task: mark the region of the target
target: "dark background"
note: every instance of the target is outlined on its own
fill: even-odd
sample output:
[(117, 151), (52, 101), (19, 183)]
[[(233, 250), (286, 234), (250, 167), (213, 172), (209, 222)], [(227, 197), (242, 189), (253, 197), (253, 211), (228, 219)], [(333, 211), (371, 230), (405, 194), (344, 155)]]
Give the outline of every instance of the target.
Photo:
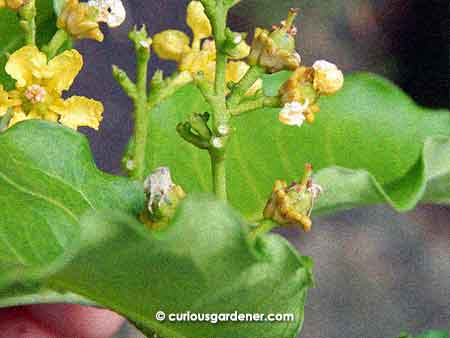
[[(339, 213), (331, 217), (321, 217), (315, 220), (314, 230), (310, 234), (285, 233), (303, 254), (312, 256), (315, 262), (316, 289), (311, 290), (306, 308), (305, 322), (301, 337), (340, 337), (345, 338), (368, 337), (393, 337), (404, 329), (414, 333), (431, 328), (449, 329), (450, 315), (450, 208), (439, 206), (419, 206), (413, 211), (400, 215), (384, 205)], [(353, 71), (370, 71), (386, 76), (404, 89), (421, 105), (443, 109), (449, 106), (448, 2), (428, 0), (354, 0), (350, 1), (318, 0), (244, 0), (231, 13), (229, 22), (234, 31), (252, 31), (255, 26), (269, 26), (283, 19), (289, 7), (298, 7), (302, 10), (298, 24), (298, 49), (307, 65), (318, 59), (325, 59), (335, 62), (347, 73)], [(132, 47), (126, 36), (132, 25), (146, 23), (151, 35), (169, 27), (188, 31), (185, 22), (185, 8), (187, 1), (168, 0), (158, 1), (125, 0), (128, 17), (125, 24), (116, 30), (105, 30), (106, 39), (101, 45), (91, 41), (81, 41), (77, 46), (84, 55), (86, 65), (72, 92), (102, 100), (105, 105), (105, 117), (99, 132), (83, 131), (89, 136), (97, 164), (103, 170), (118, 173), (121, 155), (132, 130), (131, 103), (111, 77), (110, 64), (116, 64), (133, 74), (135, 63)], [(175, 65), (152, 58), (150, 74), (158, 67), (170, 73)], [(124, 329), (124, 336), (133, 337), (137, 335)]]

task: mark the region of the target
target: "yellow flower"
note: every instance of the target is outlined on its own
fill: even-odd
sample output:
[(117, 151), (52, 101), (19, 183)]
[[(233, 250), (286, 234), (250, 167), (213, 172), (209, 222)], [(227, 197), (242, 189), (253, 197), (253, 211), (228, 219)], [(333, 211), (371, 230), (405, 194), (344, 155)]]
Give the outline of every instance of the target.
[[(153, 36), (153, 49), (159, 58), (177, 62), (179, 71), (183, 73), (188, 73), (193, 77), (201, 75), (209, 81), (213, 82), (215, 77), (216, 57), (216, 46), (213, 40), (208, 39), (212, 33), (211, 25), (208, 18), (205, 13), (203, 5), (198, 1), (191, 1), (187, 8), (187, 16), (186, 20), (193, 33), (193, 38), (192, 43), (187, 35), (183, 32), (176, 30), (165, 30)], [(236, 82), (244, 75), (249, 67), (243, 62), (238, 62), (230, 61), (227, 68), (227, 82), (231, 81)], [(229, 59), (238, 60), (244, 58), (250, 53), (250, 47), (241, 39)]]
[(58, 28), (64, 29), (68, 34), (77, 39), (92, 39), (101, 42), (105, 38), (99, 27), (99, 22), (106, 22), (109, 27), (118, 27), (125, 19), (126, 14), (124, 6), (120, 0), (92, 0), (87, 3), (81, 3), (77, 0), (66, 0), (64, 7), (57, 21)]
[(158, 57), (162, 59), (179, 62), (183, 59), (183, 54), (187, 53), (191, 50), (189, 46), (189, 37), (183, 32), (176, 30), (166, 30), (153, 36), (153, 48)]
[(21, 104), (20, 100), (18, 100), (14, 98), (5, 90), (4, 89), (2, 85), (0, 85), (0, 117), (6, 114), (9, 108), (13, 108)]
[(82, 97), (75, 96), (65, 100), (61, 97), (63, 91), (68, 90), (82, 67), (83, 63), (82, 56), (75, 50), (68, 50), (47, 62), (47, 57), (34, 46), (25, 46), (12, 54), (5, 67), (5, 71), (16, 81), (16, 90), (8, 92), (14, 107), (14, 113), (9, 125), (11, 126), (18, 122), (29, 119), (43, 119), (51, 121), (58, 121), (64, 125), (75, 129), (81, 126), (88, 126), (97, 130), (102, 117), (103, 105), (99, 102)]
[(76, 39), (92, 39), (101, 42), (105, 38), (99, 27), (97, 20), (97, 10), (86, 3), (81, 3), (77, 0), (66, 0), (65, 5), (60, 15), (57, 20), (57, 27), (66, 31), (71, 36)]
[(212, 33), (212, 28), (208, 18), (205, 13), (203, 5), (198, 1), (191, 1), (187, 8), (187, 19), (186, 17), (187, 24), (193, 32), (193, 43), (194, 49), (199, 49), (201, 39), (204, 39), (210, 37)]

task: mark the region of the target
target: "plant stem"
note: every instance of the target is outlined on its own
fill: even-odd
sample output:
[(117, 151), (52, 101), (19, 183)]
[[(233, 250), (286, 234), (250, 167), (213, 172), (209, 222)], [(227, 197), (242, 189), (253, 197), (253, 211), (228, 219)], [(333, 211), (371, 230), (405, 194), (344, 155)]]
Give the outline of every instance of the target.
[[(213, 113), (213, 130), (216, 135), (220, 135), (219, 130), (223, 128), (229, 129), (230, 115), (226, 106), (226, 78), (227, 54), (223, 47), (226, 40), (225, 32), (228, 9), (224, 4), (222, 0), (216, 0), (216, 7), (212, 19), (216, 48), (216, 66), (214, 90), (215, 97), (211, 102)], [(222, 141), (223, 145), (220, 149), (214, 148), (214, 144), (209, 150), (211, 161), (213, 190), (218, 198), (227, 201), (226, 170), (225, 156), (226, 150), (227, 136), (222, 136)]]
[(226, 165), (225, 158), (224, 154), (221, 155), (210, 152), (211, 164), (212, 173), (213, 179), (213, 190), (217, 197), (222, 200), (227, 201), (226, 172)]
[(36, 45), (36, 22), (35, 24), (36, 11), (35, 0), (31, 0), (19, 10), (19, 15), (21, 18), (20, 24), (25, 33), (25, 43), (28, 45)]
[(250, 233), (250, 238), (252, 239), (256, 239), (258, 235), (264, 234), (269, 232), (273, 229), (278, 226), (278, 224), (271, 220), (267, 219), (262, 219), (259, 223)]
[(240, 81), (240, 82), (236, 84), (229, 96), (227, 102), (228, 108), (233, 108), (238, 105), (247, 92), (255, 82), (257, 80), (265, 73), (264, 69), (257, 65), (255, 65), (250, 67), (250, 68), (244, 76)]
[(242, 102), (234, 108), (228, 110), (232, 116), (237, 116), (260, 108), (269, 107), (276, 108), (274, 107), (279, 107), (281, 103), (279, 97), (269, 97), (263, 96), (265, 97), (260, 97), (255, 99)]
[(146, 159), (145, 158), (146, 154), (147, 139), (148, 133), (148, 121), (147, 98), (147, 76), (149, 53), (146, 55), (138, 52), (137, 69), (136, 90), (137, 96), (135, 100), (135, 129), (134, 133), (135, 137), (135, 143), (133, 161), (134, 159), (134, 168), (131, 172), (132, 179), (133, 178), (140, 181), (144, 180)]
[(57, 53), (58, 51), (61, 47), (67, 40), (69, 36), (68, 35), (64, 30), (60, 29), (54, 34), (54, 35), (48, 44), (44, 47), (44, 51), (46, 52), (48, 59), (52, 59)]

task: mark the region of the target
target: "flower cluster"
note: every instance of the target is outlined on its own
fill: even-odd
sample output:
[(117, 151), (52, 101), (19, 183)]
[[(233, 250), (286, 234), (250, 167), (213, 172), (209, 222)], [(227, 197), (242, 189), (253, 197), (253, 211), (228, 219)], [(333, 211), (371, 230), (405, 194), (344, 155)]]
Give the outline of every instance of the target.
[(75, 78), (81, 69), (83, 64), (82, 56), (75, 50), (68, 50), (48, 61), (46, 55), (33, 46), (26, 46), (14, 52), (9, 58), (4, 70), (16, 81), (16, 88), (8, 92), (0, 86), (0, 116), (5, 115), (8, 110), (12, 112), (12, 116), (9, 122), (8, 127), (24, 120), (35, 119), (43, 119), (51, 121), (57, 121), (64, 125), (75, 129), (81, 126), (88, 126), (97, 130), (102, 119), (103, 106), (100, 102), (76, 95), (67, 99), (62, 99), (62, 93), (70, 88)]
[[(159, 58), (177, 62), (179, 71), (188, 74), (193, 78), (200, 76), (211, 82), (214, 81), (216, 64), (216, 49), (215, 42), (210, 39), (212, 35), (212, 28), (209, 20), (205, 13), (204, 8), (200, 1), (191, 1), (187, 8), (187, 14), (186, 21), (193, 34), (192, 43), (189, 37), (184, 32), (176, 30), (165, 30), (153, 36), (153, 47), (155, 52)], [(234, 41), (237, 46), (228, 53), (231, 60), (228, 62), (226, 73), (226, 81), (236, 83), (243, 77), (250, 67), (244, 62), (239, 60), (246, 58), (250, 52), (250, 48), (238, 33)]]
[(342, 88), (344, 80), (342, 72), (333, 64), (323, 60), (315, 62), (312, 67), (299, 66), (281, 88), (279, 93), (284, 107), (279, 115), (280, 121), (285, 124), (301, 126), (305, 120), (311, 124), (314, 120), (314, 114), (320, 111), (318, 100), (321, 95), (333, 95)]

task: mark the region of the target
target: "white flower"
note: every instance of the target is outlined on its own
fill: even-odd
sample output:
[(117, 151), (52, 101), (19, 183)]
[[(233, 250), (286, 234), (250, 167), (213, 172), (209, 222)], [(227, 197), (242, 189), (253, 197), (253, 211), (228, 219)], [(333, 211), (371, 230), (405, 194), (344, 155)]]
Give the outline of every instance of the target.
[(324, 60), (319, 60), (314, 63), (312, 67), (314, 70), (314, 80), (313, 85), (315, 89), (321, 93), (326, 95), (330, 95), (335, 93), (342, 88), (344, 82), (344, 78), (343, 73), (339, 70), (335, 64), (328, 62)]
[(302, 104), (296, 101), (286, 103), (282, 110), (280, 111), (279, 115), (279, 119), (283, 124), (290, 125), (301, 126), (305, 120), (304, 112), (306, 111), (309, 105), (309, 100), (305, 98), (305, 102)]
[(91, 0), (87, 2), (89, 6), (97, 8), (99, 12), (97, 19), (100, 22), (105, 22), (110, 27), (117, 27), (122, 24), (126, 17), (126, 13), (125, 9), (121, 0)]
[(162, 203), (166, 202), (167, 194), (171, 191), (174, 186), (171, 178), (170, 169), (166, 167), (159, 167), (152, 172), (152, 174), (147, 177), (144, 183), (144, 190), (149, 196), (148, 208), (152, 213), (153, 203), (158, 200), (158, 206), (161, 207)]

